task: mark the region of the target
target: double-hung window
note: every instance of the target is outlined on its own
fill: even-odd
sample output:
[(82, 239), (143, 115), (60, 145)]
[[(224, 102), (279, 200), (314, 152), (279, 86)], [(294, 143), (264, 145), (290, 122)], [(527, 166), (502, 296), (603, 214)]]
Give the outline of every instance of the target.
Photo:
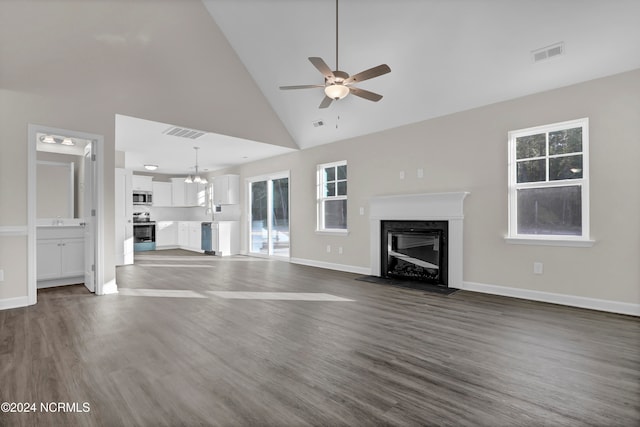
[(588, 142), (588, 118), (509, 132), (509, 233), (508, 238), (517, 243), (538, 243), (553, 244), (589, 242), (589, 183)]
[(347, 162), (345, 161), (331, 163), (318, 165), (317, 170), (317, 199), (318, 209), (317, 230), (323, 232), (347, 233)]

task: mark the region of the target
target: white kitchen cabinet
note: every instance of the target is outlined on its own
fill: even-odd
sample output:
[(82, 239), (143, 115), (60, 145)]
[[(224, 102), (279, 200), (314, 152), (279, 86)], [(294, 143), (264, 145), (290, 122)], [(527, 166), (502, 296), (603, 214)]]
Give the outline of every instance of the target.
[(153, 194), (153, 201), (152, 205), (158, 207), (172, 207), (172, 183), (168, 182), (152, 182)]
[(216, 221), (212, 223), (212, 251), (214, 251), (216, 256), (226, 256), (238, 254), (240, 249), (240, 232), (239, 221)]
[(187, 248), (189, 245), (189, 222), (181, 221), (179, 222), (178, 223), (178, 244), (180, 248)]
[(203, 252), (201, 248), (201, 221), (180, 221), (178, 224), (178, 246), (182, 249), (199, 252)]
[(214, 205), (226, 205), (239, 204), (239, 175), (222, 175), (214, 178), (214, 189), (213, 193)]
[(38, 230), (37, 247), (37, 279), (39, 288), (84, 282), (84, 240), (82, 227), (47, 227)]
[(179, 246), (178, 235), (178, 222), (174, 221), (157, 221), (156, 224), (156, 249), (166, 249), (175, 248)]
[(132, 180), (132, 187), (133, 191), (144, 191), (151, 192), (153, 191), (152, 178), (151, 176), (133, 175)]
[(206, 206), (206, 185), (194, 183), (185, 183), (183, 178), (171, 178), (172, 194), (172, 206), (177, 207), (183, 207)]

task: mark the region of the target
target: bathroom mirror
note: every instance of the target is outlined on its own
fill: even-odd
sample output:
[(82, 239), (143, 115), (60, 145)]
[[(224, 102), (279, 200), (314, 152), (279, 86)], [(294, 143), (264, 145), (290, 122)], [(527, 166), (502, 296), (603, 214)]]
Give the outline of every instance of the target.
[(36, 218), (40, 220), (45, 219), (55, 220), (60, 219), (81, 218), (83, 214), (84, 162), (85, 148), (89, 141), (76, 138), (68, 138), (53, 135), (37, 134), (37, 168), (36, 172), (37, 184)]

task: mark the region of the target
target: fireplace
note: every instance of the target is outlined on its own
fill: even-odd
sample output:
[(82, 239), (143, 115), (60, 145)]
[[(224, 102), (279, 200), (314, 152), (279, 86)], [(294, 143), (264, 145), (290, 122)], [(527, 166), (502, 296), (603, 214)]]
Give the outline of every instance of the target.
[[(414, 275), (421, 277), (408, 280), (427, 282), (458, 289), (463, 288), (463, 202), (469, 192), (459, 192), (393, 195), (385, 196), (377, 196), (370, 199), (370, 263), (372, 276), (385, 277), (389, 274)], [(391, 225), (391, 230), (383, 231), (383, 224)], [(422, 269), (406, 266), (405, 262), (422, 267)], [(390, 236), (393, 259), (389, 259)], [(392, 268), (390, 273), (388, 268), (390, 264)]]
[(448, 221), (403, 221), (391, 220), (389, 221), (381, 221), (381, 268), (380, 272), (382, 277), (411, 281), (415, 281), (446, 286), (448, 285)]

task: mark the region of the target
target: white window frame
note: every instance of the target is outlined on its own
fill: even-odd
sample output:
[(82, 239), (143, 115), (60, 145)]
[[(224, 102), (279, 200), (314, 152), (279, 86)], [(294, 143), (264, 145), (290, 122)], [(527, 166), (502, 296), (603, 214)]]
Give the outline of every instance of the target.
[[(505, 239), (508, 243), (523, 244), (561, 246), (592, 246), (594, 241), (590, 239), (589, 190), (589, 118), (582, 118), (573, 120), (512, 131), (508, 132), (508, 171), (509, 175), (508, 196), (509, 201), (508, 218), (508, 234)], [(578, 236), (565, 235), (517, 234), (517, 193), (518, 189), (563, 187), (576, 185), (581, 187), (582, 235)], [(577, 127), (582, 127), (582, 178), (551, 181), (549, 179), (549, 158), (554, 156), (549, 156), (548, 145), (548, 133)], [(525, 136), (540, 134), (545, 132), (547, 148), (545, 157), (546, 163), (546, 180), (541, 182), (517, 183), (516, 139)]]
[[(343, 229), (329, 228), (325, 228), (325, 221), (324, 202), (328, 200), (347, 200), (347, 211), (348, 209), (348, 184), (349, 178), (347, 160), (317, 165), (317, 180), (317, 222), (316, 233), (323, 234), (344, 235), (348, 235), (348, 219), (347, 222), (347, 228)], [(338, 166), (347, 166), (347, 195), (339, 196), (338, 195), (326, 197), (324, 195), (324, 187), (325, 183), (323, 170), (326, 168)]]

